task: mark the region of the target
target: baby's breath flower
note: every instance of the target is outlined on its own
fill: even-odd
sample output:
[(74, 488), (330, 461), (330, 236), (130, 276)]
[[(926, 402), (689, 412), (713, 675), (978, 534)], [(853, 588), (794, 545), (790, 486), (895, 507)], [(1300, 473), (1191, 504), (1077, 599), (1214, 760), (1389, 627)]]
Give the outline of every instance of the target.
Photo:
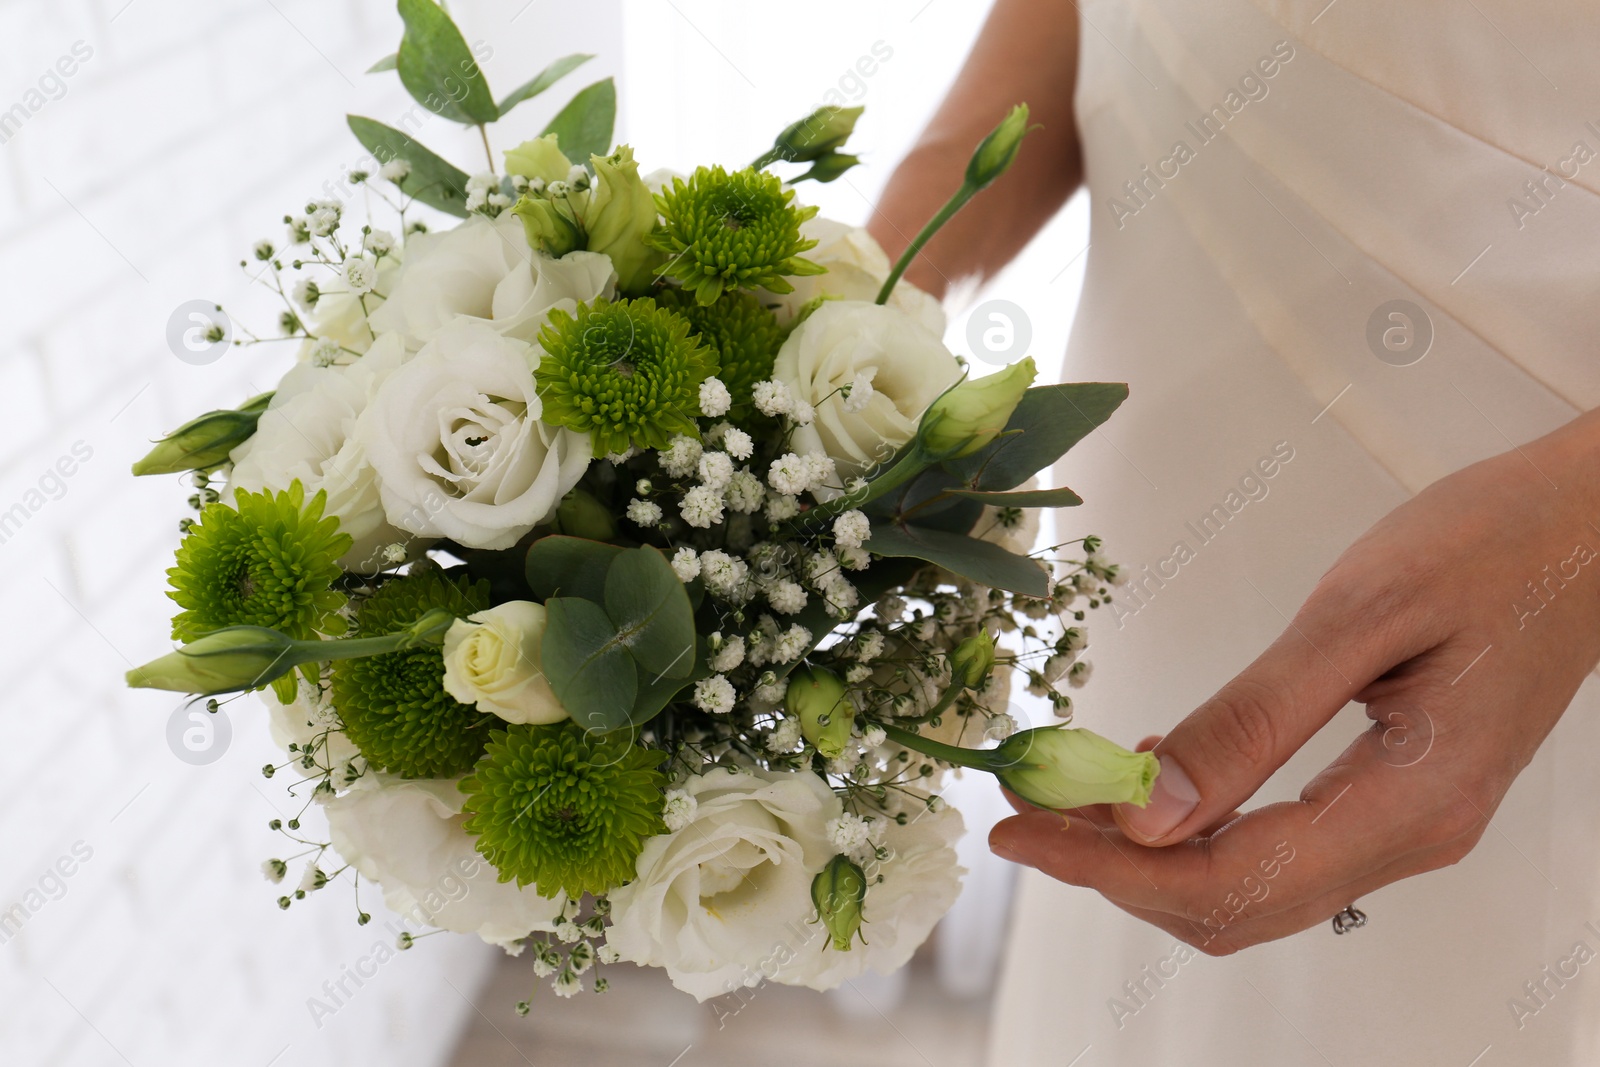
[(741, 429), (729, 427), (723, 435), (723, 447), (734, 459), (742, 461), (748, 459), (753, 452), (753, 441), (749, 434)]
[(722, 489), (728, 486), (734, 474), (733, 460), (727, 453), (718, 451), (704, 452), (697, 465), (697, 474), (703, 484), (712, 489)]
[(656, 526), (661, 522), (663, 515), (661, 507), (656, 503), (635, 498), (630, 501), (625, 511), (626, 517), (638, 525), (648, 528)]
[(374, 230), (364, 236), (363, 246), (366, 250), (380, 257), (391, 254), (399, 244), (394, 234), (384, 230)]
[(859, 510), (852, 509), (838, 516), (833, 523), (833, 535), (839, 545), (846, 548), (859, 548), (871, 535), (870, 523), (866, 515)]
[(708, 417), (719, 417), (728, 412), (732, 404), (732, 397), (726, 385), (719, 378), (712, 376), (701, 383), (698, 396), (701, 413)]
[(697, 801), (693, 794), (681, 789), (670, 789), (666, 792), (663, 810), (663, 819), (669, 831), (675, 832), (682, 829), (693, 821), (697, 807)]
[(701, 576), (708, 590), (725, 599), (734, 597), (748, 575), (748, 566), (743, 560), (733, 557), (721, 550), (712, 549), (700, 555)]
[(815, 420), (815, 409), (810, 403), (802, 400), (795, 400), (789, 414), (790, 419), (798, 426), (804, 427), (809, 425)]
[(799, 502), (797, 496), (789, 494), (778, 494), (773, 496), (768, 500), (765, 512), (768, 521), (776, 523), (783, 522), (796, 516), (799, 512)]
[(763, 414), (770, 416), (786, 415), (792, 410), (793, 400), (785, 384), (775, 380), (757, 382), (753, 388), (753, 400), (758, 410)]
[(263, 239), (256, 242), (253, 246), (252, 251), (255, 258), (259, 261), (267, 261), (271, 259), (275, 250), (273, 244), (268, 240)]
[(313, 279), (305, 278), (296, 284), (292, 292), (294, 300), (307, 311), (314, 309), (321, 295), (319, 288)]
[(774, 662), (785, 663), (797, 659), (809, 649), (812, 641), (812, 634), (807, 628), (798, 624), (794, 624), (776, 640), (772, 658)]
[(364, 259), (355, 258), (345, 262), (343, 269), (346, 283), (353, 294), (363, 295), (372, 291), (377, 279), (375, 266)]
[(710, 657), (708, 663), (712, 670), (725, 673), (733, 670), (742, 664), (745, 658), (746, 647), (743, 636), (735, 635), (723, 642)]
[(722, 521), (725, 503), (723, 496), (717, 489), (704, 485), (692, 487), (685, 493), (680, 508), (680, 513), (685, 523), (697, 528), (706, 529)]
[(783, 614), (794, 614), (804, 609), (808, 596), (802, 586), (792, 580), (782, 579), (769, 586), (766, 590), (766, 598), (774, 610)]
[(379, 167), (378, 174), (380, 178), (393, 183), (399, 183), (409, 176), (411, 172), (411, 164), (405, 160), (397, 158), (384, 163)]
[[(778, 754), (793, 752), (801, 740), (801, 725), (797, 718), (785, 718), (780, 720), (767, 736), (764, 744), (768, 751)], [(782, 700), (781, 693), (777, 699)]]
[(711, 677), (696, 682), (693, 694), (693, 703), (703, 711), (714, 714), (725, 714), (733, 709), (736, 699), (736, 692), (731, 682), (722, 674), (716, 674)]
[(856, 375), (849, 387), (842, 406), (847, 413), (856, 414), (864, 411), (874, 394), (872, 383), (873, 374), (869, 371), (863, 371)]
[(760, 509), (765, 499), (765, 490), (758, 478), (747, 469), (742, 469), (731, 476), (727, 490), (728, 505), (733, 511), (743, 514), (752, 514)]
[(688, 546), (678, 548), (671, 560), (671, 565), (680, 580), (686, 583), (693, 581), (701, 575), (702, 563), (695, 549)]
[(686, 477), (696, 470), (703, 448), (701, 442), (691, 437), (681, 435), (672, 438), (667, 447), (659, 452), (659, 461), (664, 471), (671, 476), (679, 478)]

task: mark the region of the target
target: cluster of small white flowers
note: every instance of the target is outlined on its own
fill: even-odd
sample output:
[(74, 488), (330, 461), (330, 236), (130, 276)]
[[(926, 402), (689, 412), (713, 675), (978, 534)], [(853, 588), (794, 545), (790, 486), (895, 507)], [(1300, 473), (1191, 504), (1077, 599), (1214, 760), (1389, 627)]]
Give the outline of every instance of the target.
[(766, 598), (775, 611), (784, 614), (794, 614), (804, 609), (808, 598), (804, 588), (798, 583), (788, 579), (781, 579), (769, 584), (764, 590)]
[(728, 486), (734, 476), (735, 470), (733, 460), (727, 453), (719, 451), (711, 451), (702, 453), (697, 465), (697, 474), (702, 484), (712, 489), (722, 489)]
[(812, 634), (806, 627), (794, 623), (775, 640), (770, 658), (772, 662), (786, 663), (797, 659), (807, 651), (812, 641)]
[(398, 246), (398, 241), (395, 235), (385, 230), (373, 230), (364, 235), (363, 247), (375, 256), (380, 257), (392, 254)]
[(873, 824), (864, 818), (849, 812), (845, 812), (827, 822), (826, 829), (830, 843), (842, 854), (849, 856), (857, 855), (868, 849), (873, 842), (874, 830)]
[(740, 461), (747, 460), (753, 453), (753, 440), (747, 432), (741, 429), (730, 427), (724, 433), (722, 437), (722, 444), (724, 448), (731, 456)]
[(757, 383), (753, 388), (752, 393), (755, 405), (764, 415), (775, 417), (789, 414), (793, 409), (794, 402), (785, 384), (774, 379)]
[(667, 448), (659, 452), (658, 456), (661, 467), (670, 476), (680, 478), (687, 477), (694, 472), (703, 453), (703, 447), (700, 441), (687, 436), (680, 435), (674, 437), (669, 443)]
[(479, 212), (494, 216), (511, 204), (511, 200), (500, 192), (500, 178), (492, 172), (484, 172), (471, 176), (466, 183), (467, 196), (464, 208), (469, 212)]
[(863, 663), (869, 663), (881, 656), (885, 647), (885, 639), (882, 631), (870, 630), (858, 636), (854, 643), (855, 658)]
[(333, 200), (315, 201), (308, 205), (304, 225), (311, 235), (318, 237), (328, 237), (338, 228), (342, 215), (342, 203)]
[(708, 485), (698, 485), (691, 488), (684, 494), (680, 508), (680, 514), (685, 522), (696, 528), (707, 529), (722, 521), (724, 512), (724, 498), (718, 490)]
[(405, 180), (410, 174), (412, 169), (410, 163), (404, 159), (396, 158), (384, 163), (379, 167), (378, 175), (381, 179), (397, 184)]
[(746, 651), (745, 638), (739, 634), (723, 640), (720, 632), (712, 635), (712, 643), (715, 650), (709, 658), (708, 663), (712, 670), (723, 673), (734, 670), (744, 662)]
[(343, 353), (339, 344), (331, 339), (326, 337), (314, 340), (309, 348), (308, 358), (312, 365), (319, 367), (328, 367), (334, 365)]
[(793, 518), (799, 514), (799, 502), (797, 496), (779, 493), (772, 496), (767, 502), (765, 510), (765, 516), (771, 523), (780, 523)]
[(768, 751), (778, 754), (793, 752), (801, 741), (801, 723), (795, 718), (784, 718), (779, 721), (766, 738), (765, 745)]
[(681, 789), (670, 789), (666, 791), (662, 817), (669, 831), (675, 832), (689, 825), (694, 819), (697, 808), (697, 801), (693, 794)]
[(866, 515), (859, 510), (852, 509), (843, 513), (836, 518), (833, 524), (833, 534), (837, 543), (843, 548), (859, 548), (871, 535), (870, 523)]
[(660, 506), (654, 502), (633, 498), (629, 503), (625, 511), (626, 516), (629, 520), (642, 527), (653, 527), (659, 524), (663, 517), (663, 512)]
[(701, 575), (708, 590), (714, 595), (727, 599), (741, 599), (749, 573), (748, 565), (741, 559), (736, 558), (721, 550), (713, 549), (700, 555)]
[(788, 679), (778, 677), (775, 672), (766, 671), (758, 680), (752, 694), (755, 700), (771, 705), (776, 706), (784, 700), (788, 687)]
[(737, 697), (734, 687), (725, 675), (719, 673), (696, 682), (693, 694), (693, 703), (703, 711), (714, 714), (725, 714), (733, 710)]
[(776, 494), (795, 496), (824, 486), (835, 477), (835, 462), (823, 453), (815, 452), (802, 455), (790, 452), (773, 461), (768, 470), (768, 482)]
[(698, 395), (699, 405), (703, 415), (714, 418), (725, 415), (732, 405), (732, 396), (726, 385), (717, 377), (709, 377), (700, 385)]
[(367, 294), (373, 290), (377, 281), (376, 266), (369, 261), (359, 258), (352, 258), (345, 261), (343, 268), (345, 280), (351, 292), (359, 296)]
[(746, 468), (742, 468), (731, 476), (727, 488), (727, 504), (731, 510), (744, 514), (752, 514), (760, 510), (766, 498), (766, 491), (759, 478)]
[(692, 582), (701, 575), (702, 563), (696, 551), (692, 547), (685, 546), (678, 548), (671, 560), (671, 565), (680, 580), (686, 583)]
[(843, 408), (848, 413), (857, 414), (865, 410), (874, 394), (872, 383), (873, 376), (872, 372), (864, 371), (857, 374), (848, 388), (847, 394), (843, 402)]

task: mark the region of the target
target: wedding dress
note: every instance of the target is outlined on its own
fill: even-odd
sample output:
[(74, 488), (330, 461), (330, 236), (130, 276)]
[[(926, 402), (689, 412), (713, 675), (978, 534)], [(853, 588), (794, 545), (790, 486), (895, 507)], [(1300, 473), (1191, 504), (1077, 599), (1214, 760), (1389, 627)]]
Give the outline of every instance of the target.
[[(1078, 698), (1078, 722), (1129, 743), (1168, 728), (1263, 650), (1339, 552), (1376, 519), (1436, 478), (1544, 433), (1600, 402), (1600, 5), (1568, 0), (1084, 0), (1077, 107), (1093, 215), (1087, 275), (1064, 378), (1129, 381), (1132, 396), (1104, 428), (1073, 451), (1059, 473), (1088, 503), (1063, 515), (1064, 537), (1094, 530), (1134, 576), (1117, 609), (1090, 616), (1094, 678)], [(1558, 1067), (1600, 1064), (1600, 683), (1592, 675), (1532, 764), (1520, 775), (1476, 850), (1457, 866), (1392, 885), (1359, 901), (1369, 925), (1339, 937), (1327, 925), (1227, 958), (1202, 957), (1089, 892), (1024, 872), (992, 1036), (992, 1064), (1090, 1067), (1353, 1065)], [(1352, 705), (1270, 782), (1253, 803), (1290, 798), (1370, 722)], [(1521, 639), (1541, 640), (1536, 598), (1504, 608), (1527, 621)], [(1424, 737), (1408, 752), (1396, 747), (1394, 774), (1427, 753)], [(1597, 575), (1554, 595), (1595, 595)], [(1600, 532), (1573, 537), (1600, 549)]]

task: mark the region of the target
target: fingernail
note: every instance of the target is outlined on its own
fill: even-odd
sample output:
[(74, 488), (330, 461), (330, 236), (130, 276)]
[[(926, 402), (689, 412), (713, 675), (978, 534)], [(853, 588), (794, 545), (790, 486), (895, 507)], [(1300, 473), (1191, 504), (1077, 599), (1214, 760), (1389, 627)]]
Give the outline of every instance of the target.
[(1184, 770), (1174, 759), (1164, 755), (1159, 758), (1161, 770), (1152, 789), (1150, 802), (1142, 808), (1129, 804), (1119, 805), (1118, 810), (1125, 826), (1136, 835), (1147, 840), (1159, 839), (1177, 826), (1193, 812), (1199, 802), (1199, 792)]
[(989, 839), (989, 847), (994, 854), (1005, 860), (1027, 866), (1033, 866), (1023, 851), (1019, 850), (1012, 833), (1008, 830), (1002, 828), (1004, 823), (997, 825), (991, 832)]

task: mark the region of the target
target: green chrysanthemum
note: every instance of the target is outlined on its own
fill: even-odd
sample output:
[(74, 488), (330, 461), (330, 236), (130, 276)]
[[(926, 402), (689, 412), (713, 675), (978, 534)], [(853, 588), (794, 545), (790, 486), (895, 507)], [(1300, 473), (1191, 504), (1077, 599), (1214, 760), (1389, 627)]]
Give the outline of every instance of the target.
[[(335, 661), (332, 667), (332, 699), (341, 716), (346, 734), (373, 767), (408, 778), (447, 778), (467, 772), (483, 751), (492, 717), (454, 699), (443, 689), (444, 665), (441, 648), (430, 645), (375, 656)], [(488, 582), (451, 581), (435, 568), (386, 583), (361, 606), (356, 621), (356, 635), (362, 637), (389, 634), (405, 628), (432, 608), (443, 608), (461, 618), (489, 607)]]
[(538, 339), (543, 351), (535, 376), (545, 421), (591, 434), (595, 454), (623, 452), (631, 447), (664, 449), (675, 434), (699, 435), (694, 419), (699, 415), (698, 387), (716, 371), (716, 354), (691, 333), (690, 321), (647, 298), (611, 302), (603, 299), (578, 305), (576, 315), (553, 309)]
[(570, 722), (549, 726), (514, 725), (492, 733), (486, 753), (460, 787), (467, 796), (465, 829), (478, 837), (476, 847), (500, 872), (501, 880), (534, 885), (542, 896), (553, 896), (560, 890), (572, 897), (609, 890), (635, 877), (635, 862), (647, 838), (667, 832), (661, 814), (665, 774), (658, 769), (666, 753), (636, 746), (626, 737), (595, 735)]
[(287, 491), (252, 493), (237, 489), (232, 506), (219, 500), (206, 506), (177, 549), (176, 565), (168, 570), (171, 598), (183, 609), (173, 618), (172, 638), (187, 643), (208, 632), (236, 624), (272, 628), (298, 640), (311, 640), (319, 633), (334, 635), (344, 632), (345, 622), (338, 612), (347, 598), (331, 586), (342, 575), (337, 560), (352, 547), (352, 537), (339, 531), (338, 518), (322, 516), (327, 494), (320, 492), (307, 503), (299, 481)]
[(818, 242), (801, 237), (800, 224), (817, 213), (817, 208), (792, 206), (793, 191), (784, 189), (778, 176), (749, 168), (729, 174), (722, 167), (698, 168), (688, 183), (679, 178), (655, 197), (664, 222), (647, 240), (650, 245), (670, 257), (660, 271), (694, 292), (700, 304), (712, 304), (726, 289), (765, 288), (778, 294), (793, 291), (785, 276), (823, 274), (826, 269), (799, 256)]
[(785, 338), (785, 332), (775, 315), (751, 293), (727, 291), (712, 304), (702, 306), (688, 290), (666, 288), (659, 293), (660, 302), (688, 319), (695, 333), (714, 350), (718, 358), (717, 376), (728, 388), (734, 400), (727, 417), (736, 423), (743, 423), (753, 411), (752, 389), (757, 383), (771, 378), (776, 355)]

